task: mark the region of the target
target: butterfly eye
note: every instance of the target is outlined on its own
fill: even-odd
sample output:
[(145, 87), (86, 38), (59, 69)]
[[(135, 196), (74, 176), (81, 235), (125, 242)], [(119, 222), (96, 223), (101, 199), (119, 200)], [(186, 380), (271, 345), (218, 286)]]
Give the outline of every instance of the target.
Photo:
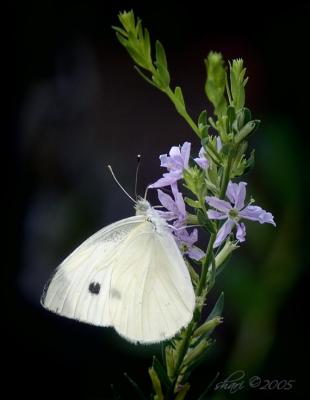
[(100, 291), (101, 286), (100, 283), (96, 282), (91, 282), (89, 286), (89, 291), (90, 293), (98, 295)]

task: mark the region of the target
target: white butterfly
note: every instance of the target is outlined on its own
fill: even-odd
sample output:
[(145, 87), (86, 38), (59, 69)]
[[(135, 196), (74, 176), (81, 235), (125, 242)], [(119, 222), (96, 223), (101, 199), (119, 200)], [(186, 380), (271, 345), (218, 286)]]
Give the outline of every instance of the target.
[(188, 269), (167, 223), (147, 201), (141, 199), (136, 202), (136, 216), (121, 220), (100, 230), (83, 243), (61, 263), (53, 277), (46, 286), (41, 301), (44, 307), (63, 316), (99, 326), (113, 326), (120, 335), (133, 342), (150, 343), (158, 342), (172, 337), (191, 321), (195, 304), (195, 296)]

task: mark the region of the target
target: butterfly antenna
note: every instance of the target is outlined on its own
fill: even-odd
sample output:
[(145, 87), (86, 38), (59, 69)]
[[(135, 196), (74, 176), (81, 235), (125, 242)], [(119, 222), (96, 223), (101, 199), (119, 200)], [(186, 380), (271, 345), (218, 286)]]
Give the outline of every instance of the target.
[(133, 199), (120, 183), (116, 177), (113, 171), (111, 166), (109, 165), (107, 166), (111, 173), (113, 178), (114, 178), (115, 181), (123, 192), (135, 203), (136, 203), (136, 200)]
[(139, 169), (141, 162), (141, 156), (139, 153), (137, 156), (137, 165), (135, 177), (135, 197), (137, 200), (137, 189), (138, 175)]
[(147, 195), (149, 188), (149, 186), (147, 186), (145, 191), (144, 200), (146, 200)]

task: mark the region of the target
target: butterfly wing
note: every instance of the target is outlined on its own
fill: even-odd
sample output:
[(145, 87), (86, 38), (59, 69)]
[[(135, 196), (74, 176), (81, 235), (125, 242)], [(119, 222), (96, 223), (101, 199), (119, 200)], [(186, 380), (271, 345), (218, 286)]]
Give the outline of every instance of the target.
[(158, 233), (151, 222), (145, 221), (135, 228), (122, 244), (118, 248), (117, 254), (114, 259), (111, 273), (110, 304), (110, 313), (111, 323), (120, 335), (134, 342), (149, 343), (158, 342), (173, 337), (180, 329), (188, 324), (192, 318), (195, 302), (195, 296), (187, 267), (172, 235), (169, 231)]
[(128, 237), (131, 232), (144, 221), (143, 216), (135, 216), (117, 222), (102, 229), (93, 235), (84, 242), (60, 264), (52, 278), (46, 286), (41, 301), (42, 305), (46, 308), (61, 315), (66, 317), (101, 326), (107, 326), (111, 325), (109, 306), (111, 278), (112, 268), (117, 250)]

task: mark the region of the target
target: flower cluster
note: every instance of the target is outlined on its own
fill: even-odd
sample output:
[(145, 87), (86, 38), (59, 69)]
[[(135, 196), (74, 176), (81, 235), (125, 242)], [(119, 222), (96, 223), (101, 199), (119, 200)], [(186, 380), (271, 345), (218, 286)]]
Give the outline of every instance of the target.
[[(186, 222), (187, 214), (185, 204), (182, 193), (179, 191), (177, 182), (183, 178), (184, 170), (189, 169), (189, 164), (191, 144), (186, 141), (181, 147), (173, 146), (168, 154), (160, 155), (161, 166), (169, 170), (162, 175), (164, 176), (148, 187), (158, 189), (158, 197), (161, 204), (167, 211), (158, 211), (163, 218), (172, 223), (171, 228), (176, 238), (176, 240), (183, 254), (187, 254), (192, 259), (199, 260), (205, 255), (198, 247), (194, 246), (198, 239), (198, 232), (195, 228), (190, 234), (186, 227)], [(244, 219), (261, 222), (259, 223), (269, 223), (275, 225), (274, 219), (271, 213), (264, 210), (260, 207), (251, 205), (252, 201), (245, 205), (246, 191), (246, 182), (235, 183), (229, 181), (226, 193), (227, 201), (214, 196), (206, 196), (205, 201), (209, 208), (206, 214), (210, 220), (222, 220), (224, 222), (218, 231), (213, 247), (216, 248), (222, 245), (225, 240), (231, 233), (234, 228), (236, 228), (236, 237), (237, 241), (241, 242), (245, 241), (246, 231), (245, 224), (240, 221)], [(203, 170), (207, 170), (210, 165), (205, 149), (201, 147), (197, 158), (193, 158), (197, 165)], [(172, 192), (171, 196), (158, 188), (170, 186)], [(217, 151), (220, 152), (222, 145), (220, 138), (218, 137), (216, 143)]]
[[(158, 211), (161, 216), (168, 221), (172, 222), (171, 229), (182, 252), (184, 254), (197, 261), (203, 258), (204, 252), (194, 245), (198, 239), (198, 232), (196, 228), (190, 233), (186, 228), (186, 220), (187, 214), (182, 193), (178, 189), (177, 182), (183, 178), (183, 171), (189, 167), (189, 161), (191, 144), (189, 142), (185, 142), (181, 147), (173, 146), (168, 154), (160, 155), (161, 166), (169, 170), (157, 181), (148, 187), (153, 188), (158, 188), (158, 199), (162, 205), (167, 211)], [(172, 192), (172, 196), (159, 189), (160, 188), (170, 186)]]

